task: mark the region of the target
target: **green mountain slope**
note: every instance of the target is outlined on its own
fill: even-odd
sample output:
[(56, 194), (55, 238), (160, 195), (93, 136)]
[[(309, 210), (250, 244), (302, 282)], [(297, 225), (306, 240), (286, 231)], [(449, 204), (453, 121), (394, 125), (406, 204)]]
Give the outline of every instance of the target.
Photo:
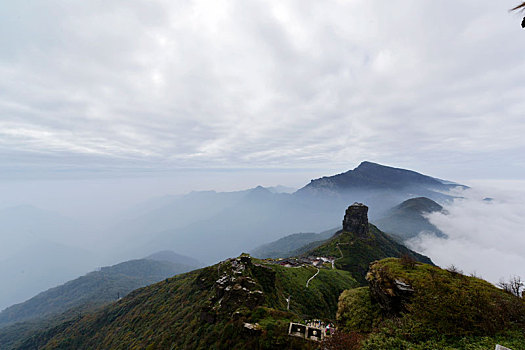
[(361, 204), (356, 203), (348, 208), (343, 224), (343, 230), (337, 232), (333, 238), (313, 249), (303, 254), (306, 256), (330, 256), (335, 258), (335, 266), (339, 269), (351, 272), (355, 279), (364, 285), (365, 281), (365, 276), (371, 262), (389, 257), (400, 257), (406, 255), (411, 257), (418, 261), (432, 264), (431, 260), (427, 257), (417, 253), (400, 244), (373, 225), (368, 223), (367, 214), (368, 208)]
[(98, 271), (94, 271), (64, 284), (47, 290), (24, 302), (7, 308), (0, 313), (0, 327), (12, 323), (35, 318), (42, 318), (52, 314), (60, 313), (72, 308), (87, 309), (113, 301), (120, 297), (124, 296), (133, 290), (172, 276), (176, 274), (192, 270), (194, 267), (163, 261), (158, 261), (147, 259), (140, 259), (125, 262), (115, 265), (102, 268)]
[[(172, 349), (313, 349), (313, 345), (305, 341), (288, 337), (287, 328), (290, 320), (302, 320), (306, 318), (335, 318), (339, 294), (344, 290), (358, 285), (348, 272), (323, 268), (306, 288), (306, 281), (315, 274), (316, 269), (312, 267), (288, 268), (243, 256), (206, 268), (177, 276), (133, 292), (123, 299), (109, 305), (97, 312), (68, 322), (27, 339), (18, 349)], [(286, 300), (291, 295), (290, 309), (288, 312)], [(245, 328), (246, 323), (254, 325), (254, 329)]]
[(496, 342), (515, 350), (525, 350), (525, 300), (502, 290), (479, 278), (466, 276), (453, 270), (444, 270), (434, 266), (404, 259), (387, 258), (372, 264), (366, 278), (369, 286), (347, 290), (340, 297), (338, 315), (339, 328), (346, 332), (358, 332), (367, 336), (363, 346), (363, 350), (398, 349), (430, 350), (445, 349), (494, 349)]

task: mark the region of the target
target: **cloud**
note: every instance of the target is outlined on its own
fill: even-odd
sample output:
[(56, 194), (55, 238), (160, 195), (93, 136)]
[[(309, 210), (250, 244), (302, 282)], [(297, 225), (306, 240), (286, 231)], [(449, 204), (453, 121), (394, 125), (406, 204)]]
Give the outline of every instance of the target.
[[(524, 237), (525, 218), (523, 214), (525, 207), (523, 200), (525, 193), (525, 183), (522, 181), (494, 183), (490, 184), (486, 182), (478, 182), (477, 190), (471, 189), (458, 193), (463, 197), (444, 207), (449, 214), (434, 213), (429, 215), (430, 221), (450, 237), (443, 239), (430, 236), (423, 236), (410, 242), (412, 247), (431, 257), (435, 263), (443, 267), (454, 265), (461, 269), (466, 273), (474, 273), (494, 283), (514, 275), (525, 276), (525, 243)], [(489, 200), (484, 198), (494, 198)]]
[[(511, 6), (489, 1), (445, 2), (407, 0), (390, 3), (379, 1), (304, 1), (274, 2), (230, 0), (226, 1), (92, 1), (88, 2), (55, 0), (36, 5), (21, 1), (2, 5), (1, 23), (0, 84), (0, 155), (3, 167), (75, 165), (102, 166), (109, 159), (114, 166), (135, 167), (346, 167), (365, 159), (432, 171), (448, 165), (465, 170), (483, 168), (483, 159), (509, 159), (523, 153), (525, 126), (522, 122), (525, 66), (520, 49), (519, 23), (506, 10)], [(509, 172), (525, 168), (522, 159)]]

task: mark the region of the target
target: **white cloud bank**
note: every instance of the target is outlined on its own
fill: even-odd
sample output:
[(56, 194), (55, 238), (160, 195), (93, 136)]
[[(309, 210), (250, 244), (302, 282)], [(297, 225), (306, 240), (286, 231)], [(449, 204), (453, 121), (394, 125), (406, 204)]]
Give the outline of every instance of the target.
[[(525, 277), (525, 182), (518, 181), (490, 183), (479, 181), (476, 185), (476, 189), (471, 189), (458, 193), (465, 198), (455, 200), (451, 205), (444, 205), (449, 214), (434, 213), (429, 216), (430, 221), (449, 236), (448, 240), (427, 236), (411, 241), (411, 247), (431, 257), (435, 263), (443, 267), (454, 265), (467, 273), (474, 273), (494, 283), (514, 275)], [(493, 198), (489, 201), (484, 199), (488, 197)]]

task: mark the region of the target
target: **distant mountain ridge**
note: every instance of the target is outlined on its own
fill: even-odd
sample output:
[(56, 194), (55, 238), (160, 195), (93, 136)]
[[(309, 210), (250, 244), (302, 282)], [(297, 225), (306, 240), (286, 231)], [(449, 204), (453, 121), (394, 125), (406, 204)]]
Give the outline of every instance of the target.
[(288, 257), (301, 253), (297, 250), (313, 242), (319, 242), (319, 244), (333, 236), (340, 228), (335, 228), (319, 233), (299, 233), (291, 234), (272, 242), (262, 245), (251, 251), (251, 253), (254, 257), (261, 258), (281, 258)]
[[(281, 238), (290, 232), (320, 232), (334, 226), (340, 219), (338, 214), (346, 209), (350, 203), (357, 201), (367, 204), (371, 208), (369, 214), (372, 222), (386, 215), (391, 208), (405, 200), (415, 197), (426, 197), (440, 203), (444, 203), (455, 198), (445, 192), (455, 187), (463, 186), (412, 171), (386, 166), (365, 161), (354, 169), (341, 174), (314, 180), (294, 193), (272, 193), (269, 189), (260, 186), (249, 190), (225, 193), (209, 191), (205, 192), (196, 192), (174, 198), (167, 205), (165, 200), (151, 212), (143, 211), (140, 217), (123, 223), (114, 230), (132, 232), (134, 245), (130, 245), (130, 251), (127, 255), (135, 256), (146, 250), (172, 249), (185, 251), (205, 263), (210, 263), (254, 249), (261, 245)], [(205, 246), (200, 242), (214, 242)]]
[(325, 190), (334, 192), (345, 191), (355, 188), (364, 189), (370, 188), (377, 189), (400, 189), (406, 187), (414, 187), (414, 186), (445, 190), (458, 186), (463, 186), (421, 174), (414, 171), (386, 166), (364, 160), (359, 166), (352, 170), (336, 175), (313, 180), (307, 185), (296, 192)]
[(148, 259), (158, 261), (165, 261), (184, 266), (195, 267), (193, 268), (201, 267), (203, 264), (194, 258), (179, 254), (174, 252), (170, 250), (162, 250), (149, 255), (144, 259)]

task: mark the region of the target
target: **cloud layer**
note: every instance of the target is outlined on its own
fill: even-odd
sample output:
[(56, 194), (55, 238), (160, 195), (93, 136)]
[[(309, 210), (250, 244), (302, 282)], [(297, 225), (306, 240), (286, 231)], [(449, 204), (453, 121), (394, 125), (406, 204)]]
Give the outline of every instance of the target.
[(0, 116), (0, 156), (3, 168), (137, 167), (144, 168), (196, 167), (277, 167), (346, 166), (366, 159), (415, 168), (438, 175), (443, 166), (475, 173), (488, 163), (496, 170), (507, 164), (505, 175), (525, 168), (523, 158), (525, 125), (523, 121), (525, 63), (518, 18), (506, 11), (514, 2), (401, 0), (396, 2), (372, 1), (200, 1), (78, 1), (52, 0), (36, 4), (21, 0), (2, 5), (0, 24)]
[(525, 195), (525, 182), (516, 181), (512, 183), (490, 185), (479, 183), (476, 190), (471, 189), (460, 193), (463, 197), (444, 207), (449, 214), (434, 213), (429, 216), (430, 221), (449, 236), (448, 240), (429, 236), (424, 236), (411, 242), (412, 247), (432, 257), (435, 263), (443, 267), (454, 265), (467, 273), (473, 273), (495, 283), (502, 279), (506, 279), (515, 275), (525, 277), (525, 243), (524, 236), (525, 218), (523, 214), (525, 210), (523, 199)]

